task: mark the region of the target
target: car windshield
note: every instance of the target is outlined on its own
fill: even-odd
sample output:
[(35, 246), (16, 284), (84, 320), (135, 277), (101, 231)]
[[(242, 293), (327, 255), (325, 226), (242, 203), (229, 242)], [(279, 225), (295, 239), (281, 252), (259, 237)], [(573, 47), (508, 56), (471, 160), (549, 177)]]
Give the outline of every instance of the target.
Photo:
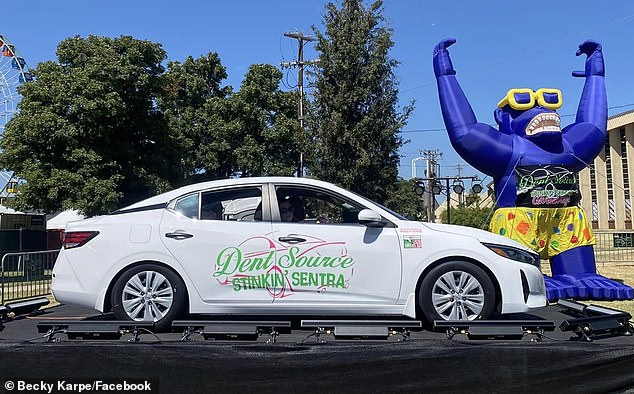
[(350, 191), (350, 192), (363, 199), (372, 203), (373, 204), (386, 211), (400, 220), (405, 220), (405, 221), (409, 220), (409, 219), (387, 207), (361, 195), (357, 193)]
[(371, 202), (379, 207), (384, 210), (391, 214), (397, 218), (401, 220), (408, 220), (407, 218), (400, 214), (388, 208), (383, 205), (376, 202), (370, 200)]

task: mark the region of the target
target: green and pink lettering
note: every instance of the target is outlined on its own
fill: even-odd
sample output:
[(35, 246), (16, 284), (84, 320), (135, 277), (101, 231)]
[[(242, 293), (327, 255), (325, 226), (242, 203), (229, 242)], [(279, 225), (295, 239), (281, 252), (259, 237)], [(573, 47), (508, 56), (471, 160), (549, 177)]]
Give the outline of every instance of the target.
[[(222, 285), (231, 285), (234, 291), (241, 291), (253, 289), (266, 289), (273, 298), (282, 298), (292, 295), (296, 287), (324, 294), (328, 288), (335, 289), (347, 289), (354, 271), (353, 267), (355, 263), (354, 257), (348, 255), (344, 242), (330, 242), (319, 240), (309, 243), (304, 247), (279, 245), (271, 240), (269, 249), (252, 251), (249, 247), (249, 238), (237, 246), (229, 246), (219, 252), (216, 258), (213, 276)], [(337, 254), (331, 253), (338, 250)]]

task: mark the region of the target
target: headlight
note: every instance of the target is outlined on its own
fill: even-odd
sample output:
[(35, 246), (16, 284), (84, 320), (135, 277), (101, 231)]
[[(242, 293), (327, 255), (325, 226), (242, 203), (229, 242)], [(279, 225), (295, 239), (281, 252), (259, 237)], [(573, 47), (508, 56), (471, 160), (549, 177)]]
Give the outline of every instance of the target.
[(497, 254), (503, 257), (516, 261), (524, 263), (533, 265), (540, 268), (540, 258), (538, 254), (530, 253), (526, 251), (519, 249), (513, 247), (500, 245), (483, 243), (484, 247), (485, 246)]

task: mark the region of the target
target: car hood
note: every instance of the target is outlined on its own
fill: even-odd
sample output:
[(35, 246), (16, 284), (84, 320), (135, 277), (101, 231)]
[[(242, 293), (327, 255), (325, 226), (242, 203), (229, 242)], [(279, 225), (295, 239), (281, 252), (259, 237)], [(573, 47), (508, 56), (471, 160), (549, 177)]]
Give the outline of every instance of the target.
[(535, 254), (535, 251), (518, 242), (491, 232), (475, 228), (463, 226), (432, 223), (421, 223), (426, 227), (432, 230), (442, 232), (467, 236), (477, 239), (479, 242), (510, 246), (530, 252)]

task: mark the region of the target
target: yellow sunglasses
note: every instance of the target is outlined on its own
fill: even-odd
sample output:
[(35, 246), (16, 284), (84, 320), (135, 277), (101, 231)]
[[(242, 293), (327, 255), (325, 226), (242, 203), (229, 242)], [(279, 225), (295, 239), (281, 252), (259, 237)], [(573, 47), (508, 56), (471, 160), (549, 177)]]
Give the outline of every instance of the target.
[(505, 97), (498, 103), (498, 107), (501, 108), (507, 105), (516, 110), (526, 110), (534, 107), (536, 102), (539, 106), (550, 109), (555, 110), (562, 106), (562, 94), (560, 90), (548, 88), (541, 88), (536, 91), (526, 88), (518, 88), (509, 90)]

